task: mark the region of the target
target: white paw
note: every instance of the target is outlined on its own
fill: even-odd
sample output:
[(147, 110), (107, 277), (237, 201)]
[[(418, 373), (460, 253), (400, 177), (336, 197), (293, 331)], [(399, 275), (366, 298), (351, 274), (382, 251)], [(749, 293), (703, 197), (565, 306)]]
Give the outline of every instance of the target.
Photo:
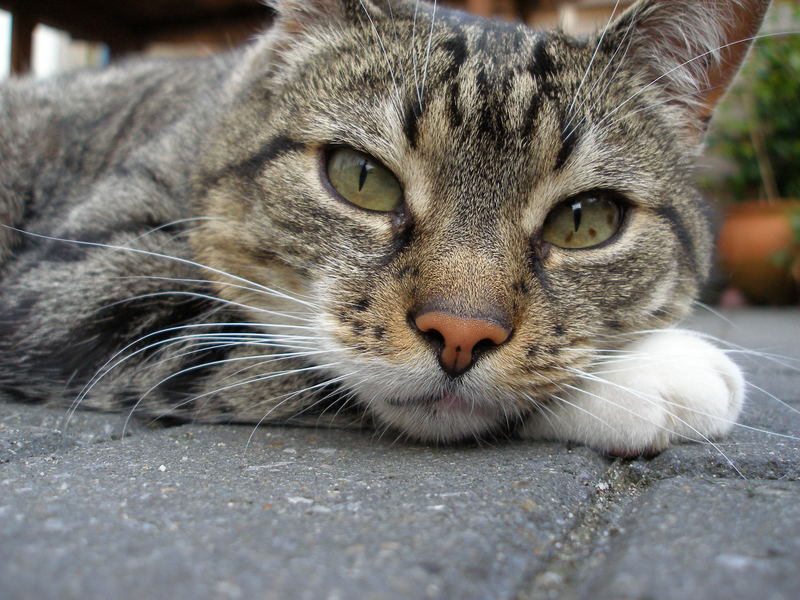
[(619, 360), (612, 359), (565, 388), (560, 400), (553, 400), (541, 414), (531, 419), (525, 433), (534, 438), (579, 442), (613, 455), (630, 457), (658, 453), (674, 442), (689, 441), (705, 442), (725, 435), (735, 423), (743, 404), (744, 380), (740, 369), (720, 350), (691, 332), (683, 330), (664, 330), (649, 335), (624, 348)]

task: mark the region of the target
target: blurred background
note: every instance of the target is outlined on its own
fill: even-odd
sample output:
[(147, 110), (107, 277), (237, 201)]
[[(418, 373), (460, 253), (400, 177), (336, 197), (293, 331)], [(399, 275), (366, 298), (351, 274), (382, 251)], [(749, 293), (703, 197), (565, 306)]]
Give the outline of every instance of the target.
[[(748, 304), (798, 304), (800, 293), (800, 0), (774, 0), (763, 35), (712, 124), (708, 150), (697, 176), (702, 189), (720, 209), (720, 265), (703, 300), (730, 307)], [(0, 0), (0, 79), (15, 75), (43, 77), (71, 69), (101, 67), (112, 61), (133, 54), (164, 57), (199, 56), (229, 49), (247, 41), (270, 24), (273, 14), (259, 0)], [(609, 0), (452, 0), (441, 3), (483, 15), (522, 21), (540, 29), (559, 26), (569, 33), (584, 34), (605, 25), (615, 9), (619, 12), (633, 2)]]

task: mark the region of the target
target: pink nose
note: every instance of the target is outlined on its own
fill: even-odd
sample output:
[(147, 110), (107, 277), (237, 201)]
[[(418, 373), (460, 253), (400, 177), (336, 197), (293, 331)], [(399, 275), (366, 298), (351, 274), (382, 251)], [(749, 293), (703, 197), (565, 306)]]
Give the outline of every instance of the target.
[(511, 335), (511, 329), (489, 319), (473, 318), (466, 318), (443, 312), (428, 312), (415, 316), (414, 322), (419, 331), (425, 334), (432, 344), (439, 346), (439, 360), (444, 370), (451, 375), (460, 375), (471, 367), (475, 358), (485, 351), (505, 343)]

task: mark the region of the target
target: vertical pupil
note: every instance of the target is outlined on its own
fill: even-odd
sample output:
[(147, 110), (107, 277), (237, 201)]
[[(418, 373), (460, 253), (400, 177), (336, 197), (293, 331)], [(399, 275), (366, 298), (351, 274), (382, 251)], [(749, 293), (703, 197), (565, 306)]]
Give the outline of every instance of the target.
[(367, 178), (368, 172), (368, 162), (364, 159), (361, 164), (361, 168), (359, 176), (359, 182), (358, 191), (362, 191)]
[(582, 201), (577, 201), (572, 204), (574, 231), (576, 232), (579, 230), (582, 218)]

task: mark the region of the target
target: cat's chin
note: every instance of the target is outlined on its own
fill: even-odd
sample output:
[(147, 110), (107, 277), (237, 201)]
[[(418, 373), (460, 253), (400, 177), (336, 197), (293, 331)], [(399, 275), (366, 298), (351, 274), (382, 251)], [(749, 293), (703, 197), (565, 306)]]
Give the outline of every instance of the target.
[(408, 438), (429, 443), (453, 443), (479, 439), (496, 434), (498, 431), (508, 429), (509, 423), (506, 415), (500, 410), (492, 407), (483, 402), (478, 402), (451, 392), (445, 392), (435, 396), (426, 396), (414, 399), (389, 399), (378, 402), (371, 407), (380, 420), (394, 429), (402, 431)]

